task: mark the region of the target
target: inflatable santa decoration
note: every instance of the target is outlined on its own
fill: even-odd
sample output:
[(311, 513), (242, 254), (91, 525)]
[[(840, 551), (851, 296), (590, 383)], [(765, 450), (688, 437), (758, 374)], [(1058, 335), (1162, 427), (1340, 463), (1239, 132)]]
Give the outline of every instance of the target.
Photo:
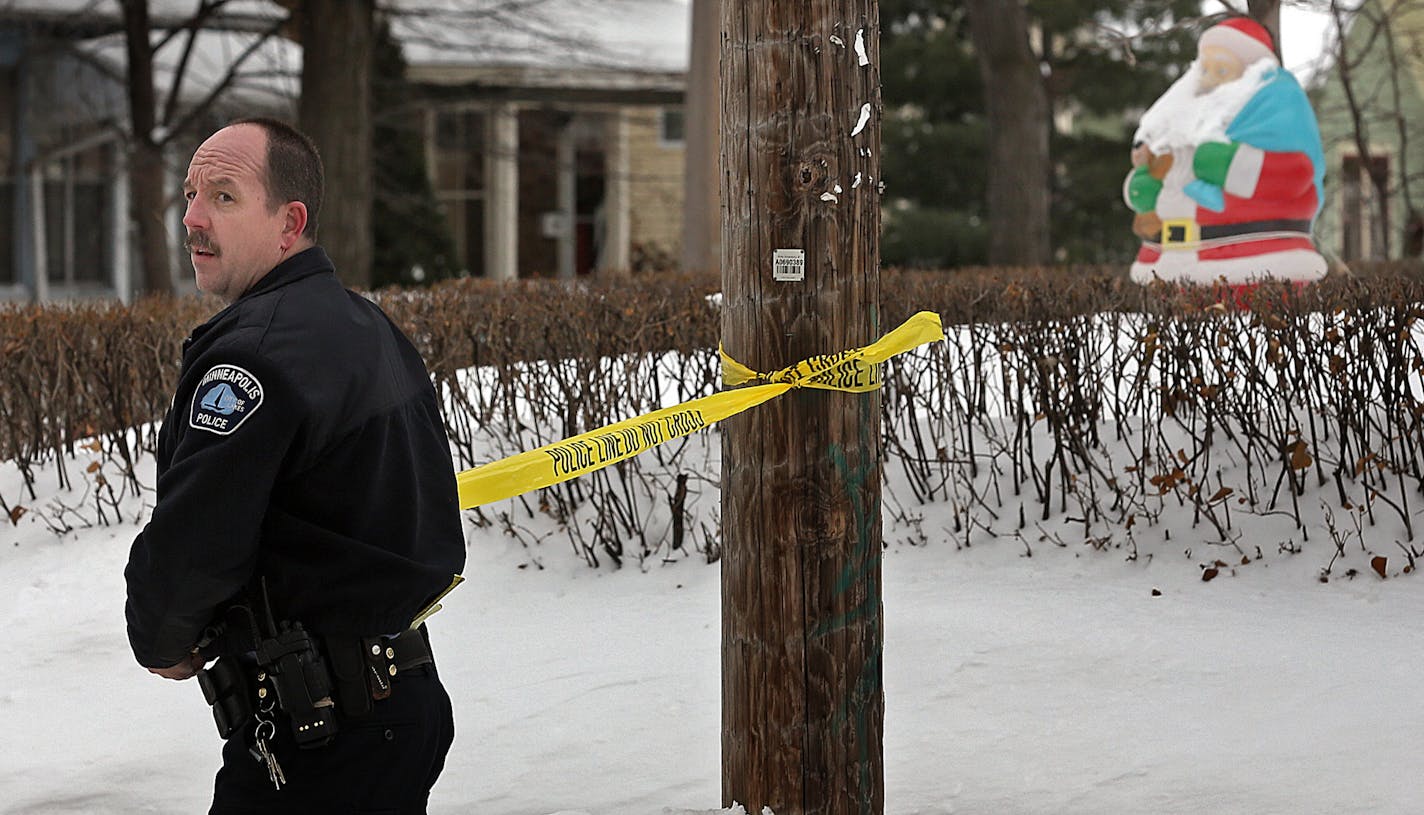
[(1132, 150), (1133, 169), (1124, 183), (1124, 198), (1136, 214), (1132, 230), (1144, 240), (1130, 274), (1139, 284), (1157, 280), (1209, 284), (1221, 281), (1241, 289), (1266, 278), (1307, 283), (1325, 275), (1326, 261), (1315, 250), (1310, 233), (1322, 199), (1324, 159), (1317, 123), (1306, 96), (1294, 77), (1280, 66), (1266, 29), (1250, 19), (1237, 17), (1213, 26), (1200, 37), (1197, 61), (1143, 116)]

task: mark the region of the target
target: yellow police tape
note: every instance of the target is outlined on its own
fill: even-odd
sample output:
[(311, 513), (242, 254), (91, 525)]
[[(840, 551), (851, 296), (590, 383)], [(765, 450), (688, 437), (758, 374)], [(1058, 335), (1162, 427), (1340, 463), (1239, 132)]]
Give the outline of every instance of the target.
[(568, 481), (631, 457), (663, 443), (690, 434), (771, 399), (791, 389), (800, 387), (863, 393), (877, 389), (881, 384), (879, 364), (894, 356), (924, 344), (944, 339), (940, 318), (935, 312), (919, 312), (873, 344), (833, 354), (813, 357), (771, 374), (760, 374), (736, 362), (720, 349), (724, 384), (731, 386), (757, 381), (763, 384), (721, 392), (609, 425), (555, 443), (461, 472), (457, 478), (461, 508), (468, 509)]

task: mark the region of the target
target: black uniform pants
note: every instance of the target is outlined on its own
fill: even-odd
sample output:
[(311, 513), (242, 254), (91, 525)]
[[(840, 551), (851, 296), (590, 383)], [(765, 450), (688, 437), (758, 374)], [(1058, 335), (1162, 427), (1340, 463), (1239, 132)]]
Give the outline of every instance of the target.
[(213, 803), (209, 815), (348, 813), (407, 815), (426, 812), (429, 793), (441, 771), (455, 731), (449, 698), (432, 664), (411, 669), (394, 681), (392, 697), (373, 703), (373, 712), (363, 719), (343, 721), (333, 743), (317, 749), (300, 749), (294, 743), (286, 719), (277, 719), (278, 736), (270, 745), (289, 782), (279, 791), (273, 787), (266, 766), (249, 753), (246, 733), (229, 738), (223, 752), (223, 764), (216, 776)]

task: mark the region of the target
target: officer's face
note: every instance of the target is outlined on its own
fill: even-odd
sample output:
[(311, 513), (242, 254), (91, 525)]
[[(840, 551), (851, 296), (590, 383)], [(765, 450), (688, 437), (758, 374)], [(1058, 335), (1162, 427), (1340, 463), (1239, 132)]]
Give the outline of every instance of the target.
[(272, 206), (265, 187), (267, 134), (259, 125), (241, 124), (221, 129), (199, 147), (190, 164), (183, 186), (188, 205), (183, 221), (188, 230), (188, 246), (198, 288), (232, 302), (282, 260), (297, 241), (305, 224), (305, 207), (297, 201)]

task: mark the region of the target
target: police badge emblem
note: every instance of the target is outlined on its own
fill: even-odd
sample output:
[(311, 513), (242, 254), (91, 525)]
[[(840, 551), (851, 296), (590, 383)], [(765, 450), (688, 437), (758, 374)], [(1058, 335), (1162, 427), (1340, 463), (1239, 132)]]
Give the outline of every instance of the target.
[(237, 366), (223, 364), (215, 366), (204, 374), (195, 390), (190, 409), (190, 427), (222, 435), (230, 435), (262, 405), (264, 391), (260, 381), (248, 371)]

